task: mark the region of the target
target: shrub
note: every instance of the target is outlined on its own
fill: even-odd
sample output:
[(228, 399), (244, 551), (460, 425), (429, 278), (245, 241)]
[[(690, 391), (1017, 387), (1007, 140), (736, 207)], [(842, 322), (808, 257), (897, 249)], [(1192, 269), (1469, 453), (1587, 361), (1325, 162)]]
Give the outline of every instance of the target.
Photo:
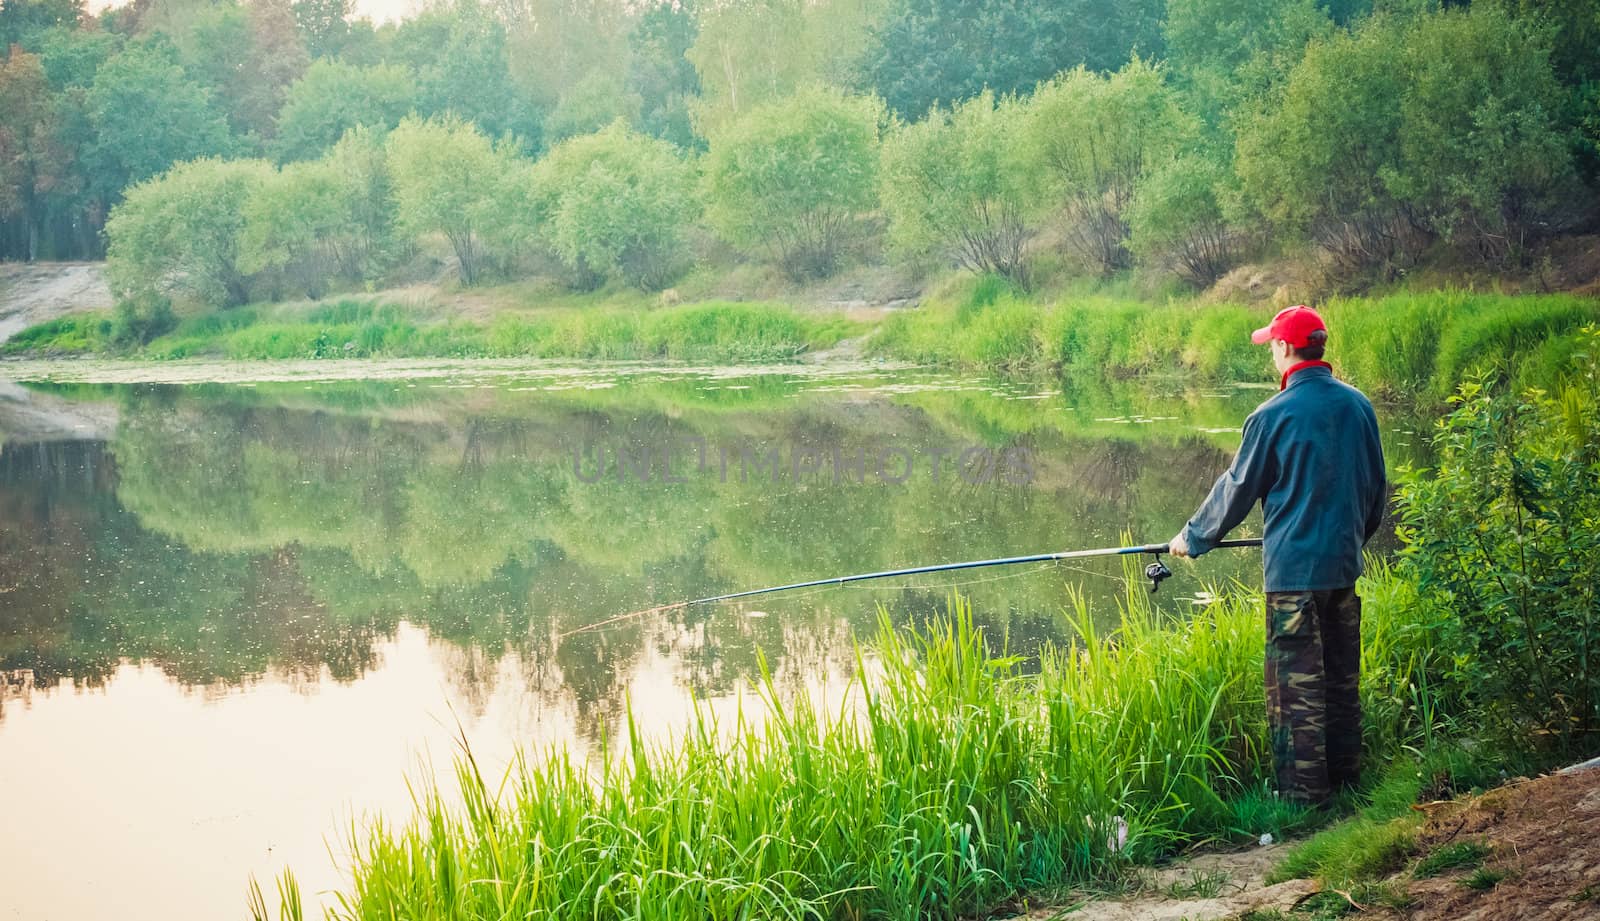
[(1146, 263), (1172, 267), (1188, 284), (1204, 289), (1236, 264), (1238, 237), (1225, 218), (1217, 191), (1228, 179), (1228, 169), (1216, 161), (1196, 154), (1171, 160), (1146, 176), (1123, 212), (1129, 229), (1128, 249)]
[(565, 141), (553, 148), (533, 169), (534, 200), (543, 234), (566, 265), (580, 276), (593, 272), (620, 277), (629, 284), (651, 291), (665, 286), (683, 269), (685, 261), (685, 230), (698, 217), (691, 170), (671, 144), (631, 132), (621, 121), (599, 132)]
[(511, 167), (509, 150), (499, 150), (472, 125), (454, 118), (421, 120), (409, 116), (389, 135), (387, 164), (392, 179), (399, 223), (411, 236), (441, 232), (449, 241), (456, 256), (460, 282), (470, 286), (479, 279), (482, 254), (479, 240), (486, 223), (504, 224), (511, 216), (498, 211), (506, 191), (506, 177), (519, 173)]
[(1041, 86), (1026, 104), (1026, 137), (1031, 154), (1046, 171), (1049, 189), (1064, 206), (1068, 221), (1068, 244), (1091, 265), (1106, 274), (1131, 264), (1127, 245), (1128, 230), (1125, 213), (1145, 172), (1166, 162), (1184, 141), (1195, 135), (1196, 120), (1178, 107), (1175, 91), (1166, 85), (1163, 71), (1136, 58), (1116, 73), (1101, 76), (1081, 66)]
[(1012, 99), (997, 101), (987, 92), (943, 112), (933, 111), (921, 122), (900, 126), (884, 141), (881, 197), (889, 217), (891, 241), (905, 252), (941, 254), (973, 272), (999, 274), (1022, 288), (1028, 284), (1023, 248), (1036, 232), (1038, 177), (1019, 147), (1022, 108)]
[(755, 108), (723, 129), (713, 133), (706, 162), (708, 217), (719, 233), (736, 246), (767, 248), (787, 275), (796, 280), (826, 277), (836, 270), (843, 247), (859, 232), (861, 215), (874, 207), (882, 104), (874, 98), (848, 96), (827, 88), (808, 88), (787, 99)]
[(133, 187), (112, 213), (105, 229), (109, 240), (107, 271), (114, 292), (124, 297), (184, 292), (209, 305), (236, 306), (249, 300), (251, 277), (240, 264), (239, 253), (247, 200), (273, 172), (271, 165), (259, 160), (228, 161), (203, 159), (177, 165), (161, 176)]
[(115, 344), (125, 346), (136, 346), (145, 344), (157, 337), (173, 330), (178, 324), (169, 299), (159, 295), (147, 294), (138, 297), (123, 299), (115, 307), (111, 330), (111, 339)]
[(1600, 605), (1600, 543), (1594, 536), (1600, 517), (1600, 330), (1585, 330), (1586, 347), (1575, 355), (1576, 372), (1551, 392), (1535, 390), (1520, 398), (1492, 391), (1478, 381), (1465, 382), (1452, 400), (1455, 408), (1434, 437), (1437, 465), (1430, 471), (1407, 471), (1399, 498), (1403, 571), (1418, 587), (1417, 604), (1452, 664), (1449, 676), (1492, 726), (1510, 740), (1527, 741), (1530, 730), (1549, 730), (1557, 739), (1593, 731), (1600, 716), (1600, 624), (1593, 615)]

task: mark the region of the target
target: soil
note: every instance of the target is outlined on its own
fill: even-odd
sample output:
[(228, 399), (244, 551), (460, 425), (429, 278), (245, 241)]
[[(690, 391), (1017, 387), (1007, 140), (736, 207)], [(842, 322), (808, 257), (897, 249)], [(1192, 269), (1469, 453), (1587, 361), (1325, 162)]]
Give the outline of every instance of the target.
[[(1391, 884), (1409, 894), (1412, 904), (1404, 910), (1389, 909), (1368, 911), (1362, 917), (1416, 921), (1488, 921), (1492, 919), (1559, 919), (1600, 918), (1600, 770), (1586, 769), (1512, 783), (1475, 798), (1424, 807), (1429, 815), (1418, 840), (1421, 855), (1458, 841), (1479, 842), (1491, 848), (1481, 870), (1469, 866), (1417, 881), (1409, 869), (1391, 878)], [(1488, 888), (1474, 889), (1466, 884), (1476, 873), (1480, 885), (1501, 874), (1505, 876)]]
[(74, 312), (111, 308), (113, 300), (105, 279), (102, 263), (54, 263), (20, 264), (0, 263), (0, 343), (28, 326)]

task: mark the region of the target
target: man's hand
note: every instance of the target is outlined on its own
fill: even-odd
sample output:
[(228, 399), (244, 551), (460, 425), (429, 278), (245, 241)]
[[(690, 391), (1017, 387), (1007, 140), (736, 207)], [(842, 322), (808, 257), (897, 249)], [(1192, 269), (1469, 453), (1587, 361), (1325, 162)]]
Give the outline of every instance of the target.
[(1183, 532), (1180, 532), (1170, 540), (1168, 546), (1168, 551), (1170, 555), (1179, 558), (1187, 558), (1190, 556), (1187, 541)]

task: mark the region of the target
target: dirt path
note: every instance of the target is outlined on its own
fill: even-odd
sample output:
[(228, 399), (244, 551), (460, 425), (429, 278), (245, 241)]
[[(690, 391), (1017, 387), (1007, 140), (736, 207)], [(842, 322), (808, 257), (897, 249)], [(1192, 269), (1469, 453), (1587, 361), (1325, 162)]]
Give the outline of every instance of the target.
[(26, 264), (4, 263), (0, 265), (0, 343), (30, 325), (74, 312), (109, 308), (113, 302), (103, 274), (103, 263), (44, 263)]
[(1276, 844), (1242, 851), (1204, 853), (1159, 869), (1144, 871), (1138, 877), (1136, 891), (1123, 897), (1082, 897), (1015, 916), (1018, 921), (1202, 921), (1220, 921), (1254, 910), (1286, 909), (1318, 888), (1311, 880), (1294, 880), (1267, 887), (1264, 877), (1284, 855), (1286, 845)]

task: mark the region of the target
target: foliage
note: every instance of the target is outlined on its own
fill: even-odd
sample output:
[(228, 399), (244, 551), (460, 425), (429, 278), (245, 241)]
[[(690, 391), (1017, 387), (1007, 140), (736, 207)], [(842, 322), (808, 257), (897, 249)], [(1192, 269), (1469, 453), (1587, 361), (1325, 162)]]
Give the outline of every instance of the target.
[(1600, 331), (1590, 326), (1572, 377), (1549, 391), (1534, 390), (1521, 397), (1491, 391), (1476, 380), (1464, 383), (1452, 401), (1455, 408), (1434, 433), (1435, 469), (1407, 474), (1399, 499), (1404, 571), (1417, 584), (1419, 608), (1428, 613), (1427, 625), (1453, 662), (1449, 677), (1507, 740), (1528, 739), (1529, 730), (1547, 730), (1582, 744), (1600, 716), (1600, 670), (1594, 650), (1600, 643), (1593, 616), (1599, 605), (1600, 547), (1594, 539), (1600, 506)]
[(384, 137), (375, 130), (359, 127), (347, 132), (323, 159), (339, 191), (338, 206), (342, 209), (327, 242), (339, 269), (347, 279), (358, 282), (375, 281), (404, 250), (395, 238), (395, 208)]
[(115, 307), (110, 334), (111, 343), (123, 347), (144, 345), (153, 339), (170, 331), (178, 324), (170, 299), (158, 294), (145, 293), (120, 300)]
[(180, 164), (161, 176), (131, 188), (106, 225), (109, 244), (107, 271), (114, 293), (126, 298), (184, 292), (205, 304), (224, 307), (244, 304), (249, 298), (251, 277), (239, 264), (239, 248), (248, 198), (272, 175), (272, 165), (256, 160), (225, 161), (207, 158)]
[(999, 274), (1026, 288), (1028, 279), (1023, 257), (1026, 244), (1036, 231), (1037, 178), (1021, 151), (1022, 107), (1014, 99), (996, 100), (987, 92), (947, 112), (934, 111), (924, 121), (896, 126), (885, 141), (880, 196), (890, 221), (891, 239), (902, 249), (916, 253), (938, 253), (975, 272)]
[(245, 150), (260, 151), (260, 141), (273, 136), (275, 121), (287, 87), (304, 72), (310, 61), (302, 42), (288, 0), (253, 0), (245, 4), (204, 5), (185, 14), (184, 27), (171, 34), (184, 68), (212, 89), (236, 136), (247, 139)]
[(1127, 247), (1132, 254), (1146, 264), (1174, 266), (1179, 275), (1196, 288), (1206, 288), (1238, 262), (1242, 234), (1228, 223), (1219, 192), (1231, 178), (1226, 166), (1200, 155), (1181, 155), (1154, 168), (1138, 185), (1123, 214), (1129, 233)]
[(454, 249), (460, 281), (469, 287), (478, 280), (481, 267), (480, 237), (485, 220), (494, 214), (504, 183), (505, 157), (471, 124), (452, 118), (420, 120), (409, 116), (387, 137), (388, 165), (400, 227), (413, 237), (428, 233), (443, 233)]
[(636, 134), (619, 122), (599, 132), (560, 143), (534, 168), (537, 213), (547, 239), (569, 268), (581, 275), (591, 272), (618, 276), (629, 284), (649, 290), (664, 287), (685, 264), (685, 229), (698, 216), (693, 172), (669, 143)]
[(543, 137), (548, 145), (577, 135), (593, 133), (620, 119), (626, 122), (638, 122), (643, 99), (625, 89), (624, 74), (606, 72), (598, 69), (584, 76), (564, 94), (544, 122)]
[(310, 298), (321, 297), (326, 279), (332, 274), (332, 256), (325, 243), (341, 226), (346, 208), (340, 200), (342, 189), (333, 170), (324, 162), (291, 163), (265, 177), (245, 203), (243, 235), (240, 242), (239, 267), (254, 274), (270, 268), (284, 273), (292, 289)]
[(1114, 71), (1136, 53), (1151, 57), (1161, 53), (1162, 3), (1143, 0), (1106, 4), (1088, 0), (1030, 4), (991, 0), (920, 0), (895, 3), (886, 19), (872, 30), (871, 43), (862, 58), (865, 84), (885, 99), (892, 111), (907, 119), (919, 119), (932, 108), (952, 106), (988, 90), (1002, 96), (1026, 92), (1059, 72), (1082, 66), (1092, 71)]
[(701, 95), (691, 104), (695, 125), (700, 134), (710, 138), (727, 131), (731, 122), (750, 114), (755, 108), (778, 102), (810, 86), (851, 86), (853, 67), (867, 39), (868, 25), (885, 5), (884, 0), (749, 0), (738, 3), (706, 3), (698, 6), (699, 31), (685, 55), (695, 68)]
[(288, 88), (284, 103), (278, 114), (275, 147), (281, 160), (306, 160), (320, 156), (335, 144), (349, 129), (362, 126), (385, 131), (394, 127), (415, 103), (416, 89), (410, 74), (403, 67), (387, 64), (359, 67), (332, 60), (319, 60), (311, 65), (302, 77)]
[(108, 199), (121, 195), (126, 187), (159, 174), (180, 161), (229, 153), (232, 146), (227, 120), (216, 108), (210, 90), (194, 81), (159, 44), (132, 44), (99, 68), (85, 96), (86, 115), (95, 132), (83, 152), (98, 193)]
[(872, 208), (877, 174), (881, 107), (874, 100), (847, 96), (834, 90), (812, 86), (781, 102), (756, 107), (713, 136), (705, 165), (709, 221), (735, 245), (766, 248), (786, 274), (797, 280), (829, 276), (837, 268), (843, 248), (859, 230), (861, 215)]
[(638, 127), (645, 132), (687, 149), (697, 144), (690, 118), (690, 104), (700, 93), (699, 78), (687, 55), (699, 31), (691, 4), (665, 0), (646, 5), (629, 36), (629, 57), (625, 88), (640, 100)]
[(488, 137), (497, 138), (509, 133), (530, 146), (538, 144), (540, 114), (521, 98), (509, 78), (509, 40), (505, 23), (490, 6), (477, 0), (460, 0), (454, 3), (427, 8), (415, 18), (405, 20), (393, 35), (392, 53), (415, 72), (418, 114), (442, 120), (454, 119), (469, 123)]
[(1349, 33), (1314, 42), (1290, 75), (1281, 99), (1259, 111), (1239, 134), (1237, 170), (1245, 189), (1268, 217), (1284, 227), (1303, 230), (1348, 267), (1376, 266), (1389, 271), (1414, 259), (1433, 236), (1466, 233), (1483, 255), (1498, 258), (1520, 253), (1534, 224), (1551, 215), (1549, 199), (1570, 169), (1566, 145), (1552, 114), (1555, 88), (1545, 37), (1492, 6), (1413, 17), (1376, 16)]
[(42, 59), (13, 45), (0, 65), (0, 139), (0, 218), (22, 218), (27, 222), (28, 240), (26, 256), (30, 261), (38, 255), (41, 224), (46, 212), (45, 200), (70, 192), (73, 179), (63, 136), (62, 114), (49, 93)]
[(1081, 67), (1040, 86), (1028, 103), (1025, 133), (1032, 157), (1046, 170), (1050, 190), (1064, 202), (1071, 246), (1090, 264), (1105, 274), (1129, 266), (1125, 212), (1144, 173), (1167, 162), (1194, 133), (1193, 119), (1179, 108), (1175, 92), (1166, 85), (1162, 69), (1136, 58), (1116, 73), (1102, 77)]
[(1185, 69), (1213, 67), (1237, 71), (1262, 53), (1322, 30), (1329, 22), (1325, 4), (1310, 0), (1168, 0), (1162, 33), (1170, 59)]
[(1428, 224), (1429, 228), (1446, 239), (1460, 237), (1487, 261), (1521, 260), (1538, 228), (1561, 212), (1552, 196), (1569, 188), (1570, 171), (1569, 138), (1552, 117), (1561, 104), (1559, 88), (1551, 67), (1548, 34), (1513, 19), (1493, 4), (1450, 11), (1422, 20), (1404, 34), (1404, 68), (1409, 85), (1402, 101), (1400, 147), (1407, 169), (1385, 180), (1390, 189)]
[(1304, 232), (1349, 267), (1391, 263), (1407, 251), (1408, 216), (1382, 180), (1400, 168), (1400, 104), (1406, 80), (1395, 62), (1401, 57), (1396, 20), (1384, 19), (1355, 31), (1312, 43), (1290, 75), (1281, 98), (1242, 125), (1237, 142), (1236, 170), (1246, 190), (1265, 216), (1279, 226)]

